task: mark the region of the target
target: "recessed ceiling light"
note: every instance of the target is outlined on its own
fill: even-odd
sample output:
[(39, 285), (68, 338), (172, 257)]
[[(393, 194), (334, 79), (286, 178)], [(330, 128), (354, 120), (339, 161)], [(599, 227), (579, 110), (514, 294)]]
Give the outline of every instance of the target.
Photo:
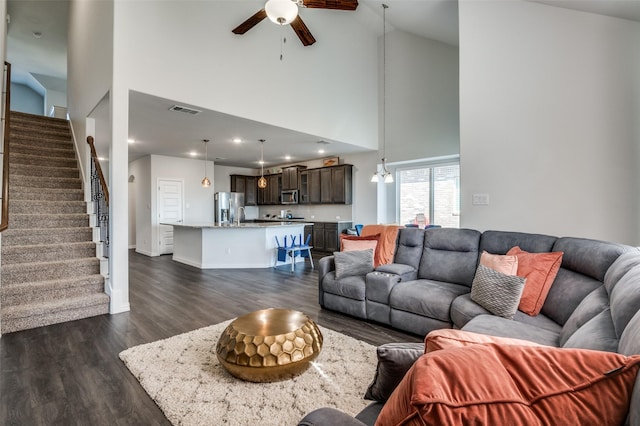
[(320, 149), (319, 148), (318, 153), (321, 154), (325, 153), (325, 150), (324, 149)]
[(42, 32), (38, 31), (34, 31), (32, 34), (34, 38), (39, 39), (42, 37)]
[(98, 160), (101, 161), (105, 161), (105, 158), (103, 157), (98, 157)]
[(262, 165), (266, 163), (262, 160), (258, 160), (258, 164)]
[(291, 160), (291, 156), (289, 155), (287, 155), (283, 158), (285, 158), (285, 160)]
[(241, 143), (242, 141), (242, 139), (240, 138), (236, 138), (238, 137), (232, 139), (234, 140), (231, 140), (235, 143)]
[(133, 139), (128, 139), (128, 143), (131, 144), (135, 143), (135, 140)]
[(196, 151), (192, 151), (188, 153), (190, 154), (189, 155), (193, 157), (197, 156), (198, 155)]

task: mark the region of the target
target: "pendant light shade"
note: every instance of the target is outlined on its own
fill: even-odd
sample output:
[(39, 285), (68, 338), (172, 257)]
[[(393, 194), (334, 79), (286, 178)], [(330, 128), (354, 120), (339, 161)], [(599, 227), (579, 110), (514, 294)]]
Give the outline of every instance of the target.
[(267, 187), (267, 181), (265, 177), (264, 176), (264, 154), (263, 149), (265, 140), (264, 139), (260, 139), (261, 145), (261, 158), (260, 162), (261, 166), (261, 176), (258, 180), (258, 188), (263, 189)]
[(265, 11), (269, 19), (273, 22), (280, 25), (286, 25), (291, 23), (298, 15), (298, 6), (293, 0), (268, 0), (265, 6)]
[(371, 179), (371, 182), (377, 183), (381, 178), (384, 183), (393, 183), (394, 181), (393, 174), (386, 168), (386, 90), (386, 10), (389, 6), (382, 3), (383, 13), (383, 42), (382, 51), (383, 62), (382, 95), (383, 100), (382, 107), (382, 160), (381, 158), (382, 165), (381, 170), (376, 170)]
[(205, 146), (205, 163), (204, 161), (205, 166), (205, 170), (204, 177), (201, 182), (202, 187), (207, 188), (211, 186), (211, 182), (207, 177), (207, 164), (208, 158), (207, 145), (209, 141), (208, 139), (203, 139), (203, 142)]

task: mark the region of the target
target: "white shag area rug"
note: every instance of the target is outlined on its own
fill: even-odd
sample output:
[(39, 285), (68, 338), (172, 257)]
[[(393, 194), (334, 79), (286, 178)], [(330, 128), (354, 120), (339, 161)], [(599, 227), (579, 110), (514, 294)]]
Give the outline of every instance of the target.
[(120, 353), (120, 357), (173, 425), (295, 425), (308, 412), (324, 406), (333, 407), (354, 415), (371, 402), (363, 399), (364, 392), (374, 376), (377, 362), (375, 346), (325, 328), (320, 328), (324, 338), (323, 347), (319, 356), (304, 373), (290, 380), (270, 383), (254, 383), (242, 381), (230, 375), (219, 363), (215, 354), (215, 348), (219, 337), (231, 320), (162, 340), (133, 347)]

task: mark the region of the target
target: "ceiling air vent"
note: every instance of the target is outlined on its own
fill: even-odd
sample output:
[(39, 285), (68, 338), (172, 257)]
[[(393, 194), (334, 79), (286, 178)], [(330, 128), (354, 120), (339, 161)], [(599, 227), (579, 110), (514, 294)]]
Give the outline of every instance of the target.
[(174, 105), (168, 109), (172, 111), (180, 112), (188, 114), (195, 115), (199, 114), (202, 111), (183, 106), (178, 105)]

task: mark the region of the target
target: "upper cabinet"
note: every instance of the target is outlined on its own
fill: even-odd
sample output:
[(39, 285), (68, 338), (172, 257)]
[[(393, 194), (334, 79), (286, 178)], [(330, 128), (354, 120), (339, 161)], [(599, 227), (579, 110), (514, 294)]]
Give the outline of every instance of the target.
[(300, 166), (293, 166), (289, 167), (283, 169), (282, 174), (282, 190), (298, 190), (300, 181), (299, 180), (299, 174)]
[(352, 165), (345, 164), (335, 166), (301, 170), (297, 167), (284, 168), (283, 173), (269, 175), (265, 175), (267, 182), (267, 187), (263, 189), (257, 188), (257, 177), (253, 176), (231, 175), (231, 192), (245, 192), (245, 205), (249, 206), (260, 205), (281, 205), (281, 190), (299, 190), (298, 204), (352, 204)]
[(245, 202), (244, 202), (246, 206), (255, 206), (258, 204), (257, 195), (257, 179), (255, 176), (235, 175), (230, 176), (231, 181), (230, 188), (231, 192), (235, 192), (244, 193)]

